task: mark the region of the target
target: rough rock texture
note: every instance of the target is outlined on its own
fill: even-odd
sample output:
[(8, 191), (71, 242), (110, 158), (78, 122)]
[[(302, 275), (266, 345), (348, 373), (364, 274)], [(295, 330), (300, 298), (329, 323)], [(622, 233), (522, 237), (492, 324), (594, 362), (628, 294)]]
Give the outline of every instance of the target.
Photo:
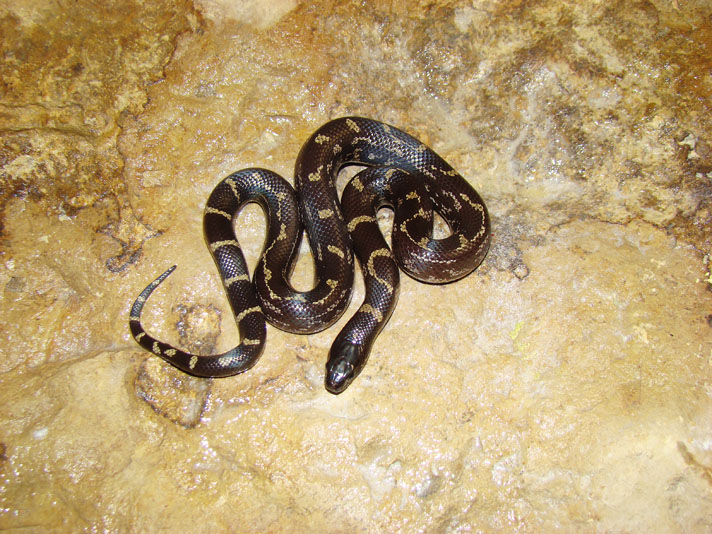
[[(261, 1), (54, 3), (2, 0), (0, 53), (0, 324), (0, 528), (12, 531), (201, 532), (710, 532), (712, 525), (712, 6), (699, 1), (438, 0), (414, 2)], [(400, 303), (363, 373), (344, 395), (332, 396), (323, 389), (323, 365), (337, 326), (311, 337), (299, 337), (270, 328), (265, 356), (249, 374), (213, 381), (190, 378), (141, 350), (127, 333), (128, 307), (143, 286), (172, 263), (180, 267), (147, 306), (146, 323), (154, 334), (194, 351), (210, 352), (232, 346), (238, 334), (201, 234), (202, 207), (213, 185), (227, 173), (248, 166), (268, 167), (290, 178), (297, 150), (316, 126), (347, 113), (377, 118), (406, 129), (437, 150), (481, 192), (493, 214), (493, 246), (479, 271), (456, 284), (429, 287), (404, 278)], [(264, 234), (260, 209), (249, 207), (240, 214), (238, 235), (254, 265)], [(312, 276), (307, 256), (295, 274), (295, 284), (306, 289)], [(359, 284), (351, 311), (363, 295)]]

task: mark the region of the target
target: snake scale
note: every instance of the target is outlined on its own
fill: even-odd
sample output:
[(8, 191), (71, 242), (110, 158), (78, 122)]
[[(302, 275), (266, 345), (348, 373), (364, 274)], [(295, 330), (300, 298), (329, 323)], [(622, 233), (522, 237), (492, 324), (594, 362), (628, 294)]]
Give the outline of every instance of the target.
[[(207, 200), (203, 221), (204, 235), (222, 279), (239, 330), (240, 344), (225, 353), (210, 356), (190, 354), (152, 337), (141, 326), (140, 315), (147, 298), (176, 268), (172, 266), (142, 291), (131, 308), (129, 324), (132, 335), (142, 347), (189, 374), (204, 377), (232, 376), (250, 369), (262, 354), (266, 339), (265, 320), (283, 330), (304, 334), (317, 332), (333, 324), (348, 307), (354, 276), (353, 250), (358, 256), (365, 283), (365, 301), (337, 336), (330, 350), (325, 377), (326, 390), (341, 394), (363, 369), (373, 344), (395, 307), (399, 285), (399, 267), (415, 279), (430, 283), (444, 283), (460, 279), (475, 270), (489, 250), (490, 222), (486, 206), (476, 191), (438, 155), (409, 134), (378, 121), (356, 117), (334, 119), (317, 130), (302, 147), (295, 165), (295, 188), (270, 170), (251, 168), (235, 172), (219, 182)], [(251, 279), (232, 224), (243, 205), (254, 201), (264, 209), (268, 226), (265, 246)], [(305, 227), (315, 264), (315, 286), (309, 291), (296, 291), (289, 282)], [(376, 212), (384, 206), (395, 210), (391, 252), (378, 227)], [(347, 185), (339, 202), (335, 183), (338, 172), (347, 165), (365, 166)], [(451, 234), (441, 239), (433, 238), (433, 211), (446, 220)]]

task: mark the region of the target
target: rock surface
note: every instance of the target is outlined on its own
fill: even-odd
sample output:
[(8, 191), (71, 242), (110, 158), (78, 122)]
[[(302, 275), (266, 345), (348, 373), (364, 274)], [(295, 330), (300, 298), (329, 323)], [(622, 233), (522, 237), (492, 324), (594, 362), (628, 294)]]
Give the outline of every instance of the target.
[[(0, 1), (3, 32), (0, 59), (0, 324), (0, 529), (12, 531), (216, 532), (710, 532), (712, 519), (712, 8), (702, 0), (615, 2), (441, 0), (413, 2), (184, 1), (48, 4)], [(147, 305), (146, 324), (157, 337), (204, 353), (230, 348), (238, 334), (201, 232), (202, 205), (219, 178), (247, 166), (269, 167), (289, 178), (301, 143), (324, 121), (347, 114), (369, 116), (399, 126), (433, 147), (479, 189), (493, 216), (493, 245), (480, 270), (455, 284), (427, 287), (404, 277), (399, 305), (362, 374), (342, 396), (331, 396), (323, 387), (324, 363), (332, 338), (347, 318), (321, 334), (303, 338), (269, 328), (266, 354), (249, 374), (213, 381), (190, 378), (141, 350), (128, 335), (128, 310), (137, 293), (168, 265), (180, 266)], [(264, 238), (263, 215), (251, 205), (238, 216), (238, 236), (253, 266)], [(312, 275), (306, 254), (295, 272), (295, 285), (307, 289)], [(364, 291), (358, 284), (350, 312)]]

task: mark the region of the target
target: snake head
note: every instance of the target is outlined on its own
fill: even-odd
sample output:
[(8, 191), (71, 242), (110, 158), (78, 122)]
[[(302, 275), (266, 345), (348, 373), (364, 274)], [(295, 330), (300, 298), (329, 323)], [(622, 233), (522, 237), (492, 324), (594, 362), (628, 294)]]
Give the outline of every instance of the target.
[(364, 364), (363, 357), (363, 347), (346, 340), (337, 339), (332, 346), (326, 366), (325, 386), (327, 390), (333, 394), (338, 394), (343, 392), (358, 375)]

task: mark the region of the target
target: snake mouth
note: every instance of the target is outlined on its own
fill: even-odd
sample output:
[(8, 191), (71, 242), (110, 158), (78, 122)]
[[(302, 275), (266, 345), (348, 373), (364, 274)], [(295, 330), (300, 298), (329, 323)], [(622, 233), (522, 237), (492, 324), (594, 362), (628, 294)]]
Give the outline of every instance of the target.
[(338, 394), (343, 392), (348, 387), (355, 377), (353, 365), (344, 360), (340, 360), (327, 368), (325, 380), (325, 386), (327, 390), (333, 394)]

